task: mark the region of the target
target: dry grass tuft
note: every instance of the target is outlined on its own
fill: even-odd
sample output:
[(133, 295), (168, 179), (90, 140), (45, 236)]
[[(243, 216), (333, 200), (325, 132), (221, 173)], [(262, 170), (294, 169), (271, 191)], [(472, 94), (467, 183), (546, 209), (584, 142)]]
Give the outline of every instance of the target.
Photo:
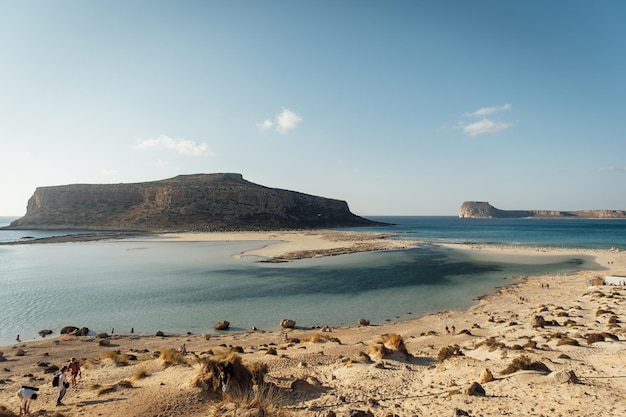
[(188, 363), (186, 359), (183, 354), (179, 351), (174, 349), (168, 348), (164, 348), (166, 349), (161, 350), (159, 357), (163, 362), (165, 367), (167, 367), (182, 364), (186, 364)]
[(585, 334), (585, 338), (588, 345), (598, 342), (606, 340), (605, 339), (603, 335), (599, 333), (591, 333), (586, 335)]
[(489, 351), (492, 352), (496, 350), (501, 348), (505, 348), (506, 346), (503, 342), (498, 342), (496, 338), (492, 336), (483, 341), (476, 344), (475, 347), (477, 348), (483, 346), (483, 345), (487, 346)]
[(132, 380), (136, 381), (147, 377), (151, 375), (150, 374), (143, 366), (136, 370), (132, 378)]
[(465, 356), (458, 345), (453, 345), (455, 346), (450, 346), (442, 347), (439, 351), (437, 356), (437, 360), (440, 364), (441, 363), (450, 358), (454, 357)]
[[(254, 389), (243, 389), (240, 387), (234, 387), (225, 394), (223, 400), (215, 404), (209, 416), (216, 417), (224, 415), (224, 409), (228, 406), (229, 410), (229, 414), (245, 414), (247, 410), (258, 410), (257, 412), (247, 413), (249, 415), (258, 415), (266, 417), (289, 417), (291, 414), (284, 404), (284, 395), (280, 388), (272, 384), (270, 385), (261, 384)], [(235, 409), (231, 411), (233, 405)]]
[(409, 359), (409, 354), (403, 339), (400, 335), (393, 333), (385, 334), (373, 340), (369, 347), (367, 353), (370, 357), (375, 358), (382, 359), (396, 353), (401, 353), (405, 358)]
[(195, 385), (204, 388), (209, 392), (216, 393), (221, 391), (216, 373), (216, 364), (220, 362), (230, 362), (233, 367), (233, 373), (231, 381), (231, 390), (235, 390), (239, 389), (243, 391), (252, 390), (254, 386), (262, 386), (264, 383), (264, 378), (268, 371), (267, 365), (260, 362), (255, 362), (245, 365), (242, 363), (242, 359), (236, 352), (230, 351), (219, 351), (214, 354), (200, 358), (201, 369), (193, 381)]
[(575, 346), (580, 346), (579, 342), (577, 340), (569, 338), (570, 337), (561, 337), (556, 344), (556, 346), (568, 345)]
[(112, 350), (106, 350), (102, 355), (102, 359), (109, 359), (113, 361), (117, 366), (125, 366), (129, 364), (129, 359), (128, 355), (124, 354), (123, 355), (120, 351)]
[(514, 359), (500, 374), (505, 375), (511, 374), (516, 372), (520, 370), (533, 370), (538, 371), (543, 373), (547, 373), (551, 372), (549, 368), (541, 362), (536, 361), (532, 361), (528, 356), (523, 355), (519, 357)]
[(118, 382), (118, 383), (99, 388), (97, 391), (96, 395), (99, 396), (107, 394), (114, 392), (118, 390), (118, 388), (133, 388), (133, 385), (131, 381), (126, 380), (122, 380)]
[(340, 340), (338, 338), (330, 336), (331, 335), (320, 333), (318, 333), (306, 339), (301, 339), (301, 342), (321, 343), (327, 341), (336, 342), (340, 344), (341, 344)]

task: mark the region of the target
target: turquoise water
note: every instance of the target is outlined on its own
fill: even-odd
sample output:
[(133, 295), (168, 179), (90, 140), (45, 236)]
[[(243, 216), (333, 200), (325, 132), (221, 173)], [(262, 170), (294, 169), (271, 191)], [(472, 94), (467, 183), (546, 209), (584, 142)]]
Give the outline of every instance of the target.
[[(502, 261), (472, 257), (468, 253), (425, 244), (406, 250), (357, 254), (311, 259), (279, 264), (259, 262), (254, 256), (234, 259), (232, 255), (263, 246), (270, 242), (151, 242), (136, 239), (118, 241), (0, 246), (0, 346), (13, 343), (17, 334), (24, 340), (37, 339), (39, 330), (50, 329), (57, 334), (61, 327), (68, 325), (85, 326), (96, 332), (130, 333), (132, 327), (137, 334), (153, 334), (158, 330), (174, 334), (211, 332), (216, 321), (228, 320), (235, 331), (254, 327), (265, 330), (276, 330), (282, 318), (292, 318), (301, 326), (328, 325), (355, 325), (360, 317), (376, 323), (414, 318), (435, 311), (467, 308), (480, 296), (510, 281), (512, 277), (540, 273), (554, 276), (578, 269), (600, 269), (590, 259), (557, 257), (543, 258), (507, 258)], [(498, 232), (491, 230), (485, 238), (485, 225), (478, 225), (473, 232), (453, 218), (395, 218), (405, 221), (388, 230), (435, 243), (442, 241), (493, 241)], [(601, 247), (622, 246), (609, 231), (599, 234), (610, 238)], [(521, 223), (517, 235), (532, 234), (527, 224)], [(560, 234), (565, 222), (552, 225), (552, 234)], [(509, 236), (512, 225), (508, 224), (502, 236)], [(548, 242), (545, 232), (541, 232), (543, 241)], [(608, 222), (597, 225), (603, 230)], [(541, 229), (549, 228), (546, 222)]]

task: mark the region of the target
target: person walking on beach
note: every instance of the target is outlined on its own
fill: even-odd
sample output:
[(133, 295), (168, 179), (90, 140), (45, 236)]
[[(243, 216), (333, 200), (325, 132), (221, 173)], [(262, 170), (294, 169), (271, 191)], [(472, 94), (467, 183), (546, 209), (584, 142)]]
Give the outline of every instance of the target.
[(65, 373), (69, 367), (64, 366), (59, 373), (57, 378), (58, 384), (58, 393), (56, 405), (59, 406), (63, 405), (62, 400), (66, 393), (67, 389), (70, 386)]
[(82, 373), (79, 362), (74, 356), (67, 367), (70, 371), (72, 387), (74, 388), (77, 387), (77, 383), (76, 378), (78, 376), (82, 377)]
[(29, 411), (31, 401), (37, 399), (38, 395), (36, 391), (39, 389), (27, 386), (22, 386), (22, 388), (17, 391), (17, 395), (21, 402), (20, 405), (20, 416), (26, 414), (30, 414), (30, 409)]

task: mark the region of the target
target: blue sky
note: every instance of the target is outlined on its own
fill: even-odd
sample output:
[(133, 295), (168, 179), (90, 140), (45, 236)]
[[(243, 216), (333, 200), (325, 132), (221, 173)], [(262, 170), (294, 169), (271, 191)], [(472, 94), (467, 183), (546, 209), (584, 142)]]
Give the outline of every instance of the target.
[(181, 174), (237, 172), (253, 183), (348, 201), (351, 210), (358, 215), (455, 215), (464, 200), (488, 201), (501, 209), (626, 209), (626, 24), (626, 2), (620, 1), (179, 1), (0, 1), (0, 215), (23, 215), (35, 187), (80, 183), (121, 183), (160, 180)]

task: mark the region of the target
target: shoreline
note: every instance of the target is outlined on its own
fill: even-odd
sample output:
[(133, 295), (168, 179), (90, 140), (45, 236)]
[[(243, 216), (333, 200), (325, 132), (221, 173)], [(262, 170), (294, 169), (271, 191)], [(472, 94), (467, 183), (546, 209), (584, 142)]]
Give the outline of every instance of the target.
[[(593, 257), (605, 270), (584, 270), (557, 277), (540, 274), (516, 278), (478, 298), (477, 303), (466, 310), (445, 310), (413, 319), (361, 326), (331, 327), (327, 333), (320, 328), (297, 328), (288, 330), (223, 332), (209, 336), (187, 334), (160, 336), (111, 335), (107, 338), (62, 336), (2, 346), (5, 384), (0, 384), (0, 403), (17, 411), (16, 389), (22, 384), (41, 386), (41, 398), (33, 403), (36, 409), (51, 409), (56, 390), (49, 385), (51, 378), (38, 363), (62, 364), (74, 355), (86, 363), (80, 389), (69, 393), (64, 407), (57, 410), (68, 416), (94, 417), (98, 416), (157, 415), (166, 410), (173, 415), (196, 417), (209, 415), (215, 399), (207, 398), (191, 382), (198, 373), (198, 365), (166, 367), (154, 356), (121, 367), (100, 357), (111, 348), (126, 354), (143, 352), (147, 355), (169, 348), (177, 350), (183, 345), (195, 356), (240, 346), (245, 363), (265, 362), (269, 370), (265, 380), (283, 388), (289, 397), (290, 412), (303, 417), (313, 410), (332, 410), (342, 417), (354, 409), (371, 410), (376, 415), (394, 414), (400, 417), (446, 415), (456, 408), (471, 411), (471, 415), (586, 415), (594, 417), (626, 414), (626, 404), (621, 395), (626, 387), (622, 364), (626, 356), (626, 288), (615, 286), (588, 287), (590, 280), (601, 275), (626, 275), (626, 254), (614, 250), (525, 247), (493, 245), (440, 244), (482, 256), (541, 256), (568, 255)], [(296, 256), (324, 256), (358, 243), (395, 242), (386, 236), (339, 235), (333, 231), (296, 231), (268, 234), (263, 232), (216, 234), (169, 235), (164, 238), (174, 241), (245, 240), (276, 242), (235, 256), (256, 256), (269, 259), (301, 259)], [(403, 338), (409, 357), (395, 354), (380, 359), (368, 352), (369, 361), (363, 355), (375, 340), (386, 334), (398, 334)], [(121, 388), (103, 396), (88, 386), (97, 382), (100, 386), (128, 379), (140, 366), (150, 370), (150, 377), (133, 382), (132, 395)], [(513, 359), (522, 355), (545, 364), (552, 374), (523, 371), (505, 377), (499, 373)], [(486, 368), (496, 377), (481, 384), (487, 393), (484, 397), (463, 394), (470, 382), (479, 381)], [(457, 345), (464, 354), (439, 363), (437, 354), (443, 347)], [(296, 381), (314, 378), (320, 386), (303, 392), (289, 387)], [(558, 371), (575, 373), (580, 382), (560, 383), (551, 375)], [(537, 315), (558, 322), (558, 326), (533, 327), (530, 320)], [(584, 338), (589, 334), (603, 333), (617, 337), (588, 345)], [(568, 337), (580, 345), (560, 345), (562, 337)], [(279, 355), (268, 355), (268, 347), (274, 347)], [(402, 248), (395, 243), (381, 250)], [(611, 325), (611, 316), (617, 317), (617, 325)], [(100, 345), (100, 340), (108, 340), (108, 345)]]

